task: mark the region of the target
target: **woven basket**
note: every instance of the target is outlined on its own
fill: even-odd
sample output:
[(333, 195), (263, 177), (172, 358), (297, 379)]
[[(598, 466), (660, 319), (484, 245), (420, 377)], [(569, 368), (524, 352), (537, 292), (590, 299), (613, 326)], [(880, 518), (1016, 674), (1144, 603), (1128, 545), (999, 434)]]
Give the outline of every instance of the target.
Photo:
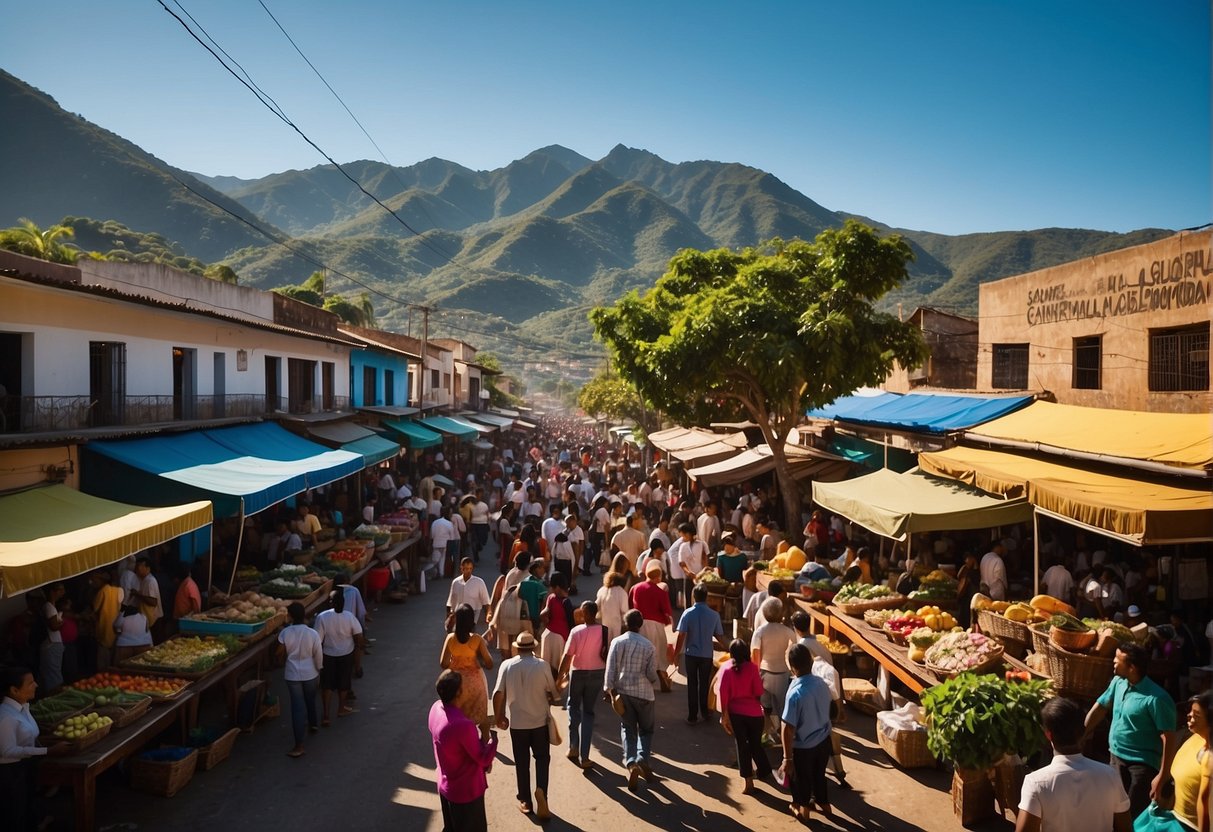
[(210, 770), (228, 758), (232, 752), (236, 739), (240, 732), (239, 728), (232, 728), (210, 744), (198, 749), (198, 761), (197, 768), (202, 771)]
[(76, 739), (67, 739), (50, 734), (43, 737), (43, 744), (48, 746), (64, 742), (70, 743), (72, 747), (72, 753), (78, 753), (95, 745), (107, 736), (113, 727), (113, 723), (103, 726), (92, 731), (83, 737)]
[(1089, 656), (1068, 651), (1050, 642), (1048, 646), (1049, 669), (1055, 689), (1060, 693), (1086, 699), (1094, 699), (1099, 697), (1107, 687), (1113, 676), (1114, 659)]
[(1031, 644), (1033, 652), (1047, 656), (1047, 648), (1050, 641), (1049, 631), (1043, 623), (1033, 624), (1028, 627), (1031, 638)]
[(933, 664), (929, 661), (925, 661), (925, 667), (941, 680), (951, 679), (963, 672), (968, 672), (978, 675), (991, 671), (1003, 663), (1004, 650), (999, 650), (979, 665), (962, 670), (947, 670)]
[(1002, 643), (1008, 654), (1015, 658), (1022, 658), (1026, 653), (1031, 639), (1029, 627), (1024, 623), (1013, 621), (989, 610), (978, 610), (978, 623), (982, 632), (995, 638)]
[(136, 756), (130, 761), (131, 788), (164, 797), (172, 797), (191, 780), (196, 769), (199, 757), (197, 749), (192, 749), (190, 753), (180, 760), (168, 762), (155, 761)]
[(126, 727), (141, 718), (151, 707), (152, 699), (148, 697), (130, 707), (124, 707), (115, 705), (100, 707), (97, 712), (110, 717), (113, 721), (113, 727), (118, 728)]
[(898, 730), (894, 738), (888, 737), (883, 729), (878, 724), (876, 734), (881, 748), (902, 768), (911, 768), (934, 767), (937, 763), (928, 748), (926, 731)]
[(1050, 630), (1049, 638), (1052, 644), (1072, 652), (1084, 652), (1095, 646), (1098, 639), (1098, 633), (1090, 630), (1082, 632), (1069, 631), (1054, 627)]
[(851, 616), (860, 616), (868, 610), (893, 609), (899, 607), (909, 599), (902, 595), (894, 595), (888, 597), (862, 602), (839, 602), (835, 601), (834, 605), (844, 614)]

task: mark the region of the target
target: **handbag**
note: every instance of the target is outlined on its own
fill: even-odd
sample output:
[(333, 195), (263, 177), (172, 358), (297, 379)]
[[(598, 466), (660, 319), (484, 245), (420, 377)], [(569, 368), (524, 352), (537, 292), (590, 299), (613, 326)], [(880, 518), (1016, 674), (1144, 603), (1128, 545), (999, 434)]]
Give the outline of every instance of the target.
[(557, 746), (561, 745), (563, 741), (561, 737), (558, 724), (553, 714), (549, 710), (546, 720), (549, 736), (550, 745)]
[(616, 693), (612, 693), (610, 698), (613, 710), (621, 717), (626, 713), (626, 705), (622, 694)]
[(1156, 802), (1152, 801), (1150, 805), (1133, 821), (1133, 832), (1190, 832), (1189, 828), (1179, 821), (1171, 810), (1160, 807)]

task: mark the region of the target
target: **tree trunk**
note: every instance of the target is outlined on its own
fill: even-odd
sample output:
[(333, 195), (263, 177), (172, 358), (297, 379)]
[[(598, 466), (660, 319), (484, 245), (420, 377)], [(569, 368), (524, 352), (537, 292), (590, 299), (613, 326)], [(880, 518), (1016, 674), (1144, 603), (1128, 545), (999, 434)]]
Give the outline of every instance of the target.
[(793, 477), (784, 448), (786, 431), (781, 435), (776, 435), (776, 431), (770, 427), (765, 419), (759, 423), (775, 464), (775, 474), (784, 508), (785, 520), (785, 538), (790, 544), (801, 545), (803, 527), (800, 522), (801, 504), (801, 492), (799, 482)]

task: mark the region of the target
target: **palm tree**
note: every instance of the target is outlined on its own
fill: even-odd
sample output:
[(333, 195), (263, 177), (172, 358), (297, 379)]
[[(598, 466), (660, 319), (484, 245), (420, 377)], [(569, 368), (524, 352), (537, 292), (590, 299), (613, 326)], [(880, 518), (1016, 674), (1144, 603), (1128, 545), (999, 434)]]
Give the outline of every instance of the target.
[(60, 238), (69, 238), (74, 236), (74, 229), (67, 225), (57, 224), (43, 229), (27, 218), (20, 218), (19, 225), (0, 231), (0, 247), (17, 253), (51, 262), (74, 265), (80, 252), (77, 248), (59, 242)]
[(375, 327), (375, 317), (374, 308), (368, 292), (364, 291), (359, 296), (355, 304), (358, 308), (361, 314), (362, 320), (362, 326), (370, 328)]

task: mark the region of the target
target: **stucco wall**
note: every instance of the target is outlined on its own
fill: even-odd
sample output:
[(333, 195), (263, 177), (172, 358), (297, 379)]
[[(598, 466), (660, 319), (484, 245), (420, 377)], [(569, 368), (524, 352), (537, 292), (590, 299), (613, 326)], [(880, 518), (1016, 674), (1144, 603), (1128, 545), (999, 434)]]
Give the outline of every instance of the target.
[[(1121, 409), (1168, 412), (1208, 412), (1213, 405), (1210, 391), (1151, 392), (1148, 385), (1149, 331), (1209, 322), (1213, 304), (1213, 231), (1201, 230), (981, 285), (979, 291), (979, 342), (977, 389), (992, 390), (992, 350), (994, 344), (1029, 343), (1029, 390), (1051, 392), (1060, 403)], [(1102, 336), (1101, 390), (1073, 388), (1073, 339), (1091, 336)]]
[[(355, 349), (351, 353), (350, 359), (351, 365), (352, 407), (385, 405), (384, 370), (391, 370), (394, 374), (394, 406), (405, 406), (408, 402), (408, 360), (403, 356), (366, 350)], [(377, 395), (374, 401), (368, 399), (364, 387), (364, 367), (375, 367), (377, 378), (376, 387)]]
[(0, 451), (0, 491), (13, 490), (47, 482), (46, 468), (66, 469), (65, 485), (74, 488), (79, 488), (79, 457), (77, 447), (73, 445), (38, 448), (19, 448)]

